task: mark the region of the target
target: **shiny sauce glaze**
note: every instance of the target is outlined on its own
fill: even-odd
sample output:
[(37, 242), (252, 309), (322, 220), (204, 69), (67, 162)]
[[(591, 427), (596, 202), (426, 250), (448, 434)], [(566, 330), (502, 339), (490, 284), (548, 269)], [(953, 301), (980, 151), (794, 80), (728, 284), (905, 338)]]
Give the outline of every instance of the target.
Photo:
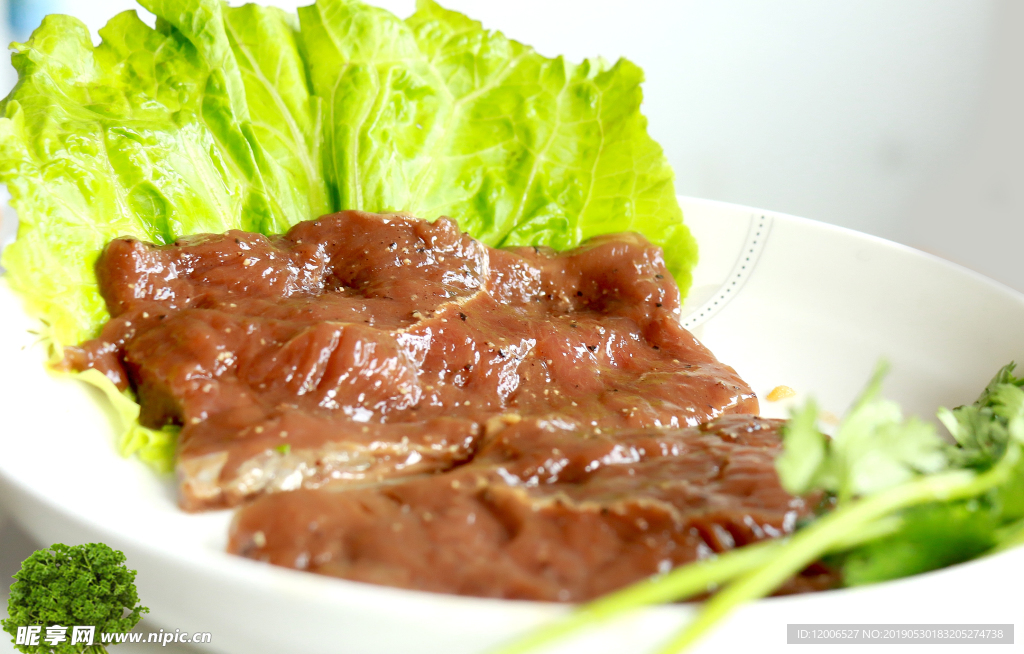
[[(229, 551), (254, 559), (353, 580), (421, 590), (490, 597), (555, 601), (584, 601), (686, 563), (758, 541), (791, 533), (817, 498), (793, 498), (779, 484), (773, 461), (779, 451), (778, 422), (747, 416), (727, 416), (694, 428), (624, 429), (583, 436), (549, 420), (524, 418), (488, 435), (473, 462), (448, 472), (364, 489), (301, 491), (264, 496), (239, 510), (231, 530)], [(797, 592), (827, 588), (837, 580), (829, 570), (817, 564), (787, 582), (780, 592)]]
[(731, 368), (721, 363), (679, 324), (679, 294), (658, 249), (636, 234), (603, 235), (562, 254), (540, 247), (492, 249), (466, 236), (446, 217), (430, 222), (402, 215), (347, 211), (296, 225), (285, 235), (270, 237), (242, 232), (188, 237), (164, 247), (124, 238), (110, 242), (96, 266), (100, 287), (112, 317), (97, 338), (66, 350), (65, 366), (73, 369), (98, 368), (121, 388), (133, 388), (142, 406), (141, 420), (146, 426), (181, 425), (177, 454), (180, 505), (189, 510), (231, 506), (268, 492), (372, 484), (404, 476), (445, 471), (471, 460), (483, 442), (517, 421), (549, 424), (577, 439), (599, 438), (607, 432), (648, 428), (677, 429), (703, 424), (726, 413), (757, 413), (757, 397)]

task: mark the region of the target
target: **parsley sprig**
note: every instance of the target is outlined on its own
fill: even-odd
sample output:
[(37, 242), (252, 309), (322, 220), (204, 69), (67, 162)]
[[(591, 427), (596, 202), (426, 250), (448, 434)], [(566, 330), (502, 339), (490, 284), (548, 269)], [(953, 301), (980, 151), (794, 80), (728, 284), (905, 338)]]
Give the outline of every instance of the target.
[(100, 642), (100, 633), (121, 633), (130, 631), (149, 609), (140, 605), (134, 580), (137, 572), (126, 567), (124, 554), (101, 543), (70, 546), (59, 543), (35, 552), (23, 562), (20, 570), (15, 574), (8, 604), (8, 618), (2, 621), (3, 629), (14, 637), (19, 627), (40, 626), (44, 629), (50, 626), (94, 626), (94, 645), (72, 644), (70, 637), (55, 645), (41, 641), (36, 645), (14, 645), (18, 650), (27, 654), (98, 654), (107, 652)]

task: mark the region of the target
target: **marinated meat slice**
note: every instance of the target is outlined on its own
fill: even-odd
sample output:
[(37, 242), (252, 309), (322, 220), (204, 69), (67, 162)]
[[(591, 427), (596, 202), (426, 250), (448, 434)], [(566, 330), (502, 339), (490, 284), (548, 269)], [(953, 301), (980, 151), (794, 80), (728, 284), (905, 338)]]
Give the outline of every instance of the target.
[(610, 429), (695, 426), (725, 413), (757, 411), (757, 400), (747, 385), (680, 326), (678, 290), (665, 268), (661, 251), (634, 233), (600, 237), (564, 254), (537, 247), (494, 250), (466, 236), (448, 218), (429, 222), (405, 216), (348, 211), (300, 224), (278, 238), (240, 232), (183, 238), (173, 245), (153, 246), (126, 238), (110, 243), (97, 265), (98, 278), (112, 318), (97, 339), (67, 350), (66, 365), (75, 369), (98, 368), (122, 388), (133, 387), (141, 403), (144, 425), (181, 424), (178, 455), (181, 506), (190, 510), (232, 505), (259, 493), (338, 483), (366, 483), (397, 476), (446, 470), (471, 458), (489, 421), (509, 412), (525, 417), (547, 416), (595, 433)]
[[(791, 532), (799, 519), (810, 514), (814, 498), (795, 498), (780, 488), (773, 461), (779, 450), (778, 421), (731, 415), (700, 427), (585, 433), (559, 427), (544, 419), (524, 419), (489, 437), (474, 462), (445, 473), (367, 488), (343, 490), (307, 490), (264, 496), (239, 510), (232, 528), (228, 551), (275, 564), (354, 580), (421, 590), (490, 597), (560, 601), (584, 601), (679, 565), (740, 546)], [(817, 589), (836, 582), (827, 570), (815, 569), (788, 584), (786, 591)]]

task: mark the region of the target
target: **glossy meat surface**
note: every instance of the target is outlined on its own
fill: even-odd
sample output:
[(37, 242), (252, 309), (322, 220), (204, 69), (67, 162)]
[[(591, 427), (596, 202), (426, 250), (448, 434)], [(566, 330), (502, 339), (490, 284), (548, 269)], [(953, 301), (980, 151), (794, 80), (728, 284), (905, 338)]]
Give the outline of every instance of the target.
[(192, 510), (236, 504), (263, 493), (342, 484), (366, 484), (406, 475), (444, 471), (471, 459), (487, 433), (504, 425), (502, 416), (551, 421), (576, 433), (598, 435), (609, 430), (697, 425), (727, 413), (755, 413), (758, 402), (749, 387), (678, 324), (679, 295), (658, 249), (634, 233), (600, 237), (562, 254), (543, 248), (492, 249), (460, 233), (454, 222), (349, 211), (302, 223), (277, 238), (239, 232), (186, 238), (170, 246), (155, 246), (124, 238), (110, 243), (96, 268), (112, 318), (98, 338), (67, 350), (66, 364), (74, 369), (97, 367), (120, 386), (136, 389), (145, 425), (181, 424), (177, 466), (182, 507)]
[[(781, 488), (773, 465), (780, 448), (778, 422), (747, 416), (727, 416), (699, 427), (676, 429), (625, 429), (603, 434), (582, 433), (540, 420), (516, 421), (488, 437), (473, 462), (448, 472), (364, 489), (299, 491), (262, 497), (239, 511), (232, 529), (229, 551), (267, 562), (355, 580), (421, 590), (491, 597), (561, 601), (587, 600), (674, 567), (737, 547), (792, 532), (800, 518), (810, 515), (812, 498), (794, 498)], [(824, 588), (836, 581), (826, 570), (813, 569), (787, 583), (785, 593)]]

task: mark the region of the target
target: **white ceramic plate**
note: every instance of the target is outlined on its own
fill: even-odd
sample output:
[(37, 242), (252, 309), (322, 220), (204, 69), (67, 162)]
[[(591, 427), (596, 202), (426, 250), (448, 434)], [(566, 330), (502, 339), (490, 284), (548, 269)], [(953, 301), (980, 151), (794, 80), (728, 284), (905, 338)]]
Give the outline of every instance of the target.
[[(223, 553), (230, 513), (186, 514), (176, 509), (172, 480), (158, 478), (136, 461), (120, 459), (112, 450), (113, 419), (95, 394), (79, 383), (50, 377), (17, 298), (0, 282), (0, 400), (4, 405), (0, 436), (0, 482), (12, 513), (42, 542), (105, 542), (124, 551), (139, 574), (136, 583), (153, 619), (166, 628), (213, 633), (213, 650), (240, 654), (327, 652), (378, 653), (419, 652), (476, 653), (565, 610), (562, 606), (525, 602), (482, 600), (377, 587), (271, 567)], [(781, 383), (798, 391), (797, 402), (813, 394), (828, 411), (840, 416), (882, 356), (893, 365), (886, 392), (911, 412), (930, 417), (937, 406), (970, 402), (1000, 365), (1024, 354), (1024, 296), (947, 262), (880, 239), (802, 219), (703, 200), (682, 199), (686, 218), (702, 247), (702, 257), (684, 313), (695, 332), (721, 360), (733, 365), (761, 397)], [(742, 609), (700, 645), (699, 652), (730, 651), (743, 646), (769, 651), (785, 648), (786, 623), (1012, 623), (1024, 614), (1024, 594), (1003, 594), (1004, 579), (1024, 579), (1024, 549), (939, 571), (871, 587), (760, 601)], [(569, 642), (556, 651), (639, 652), (656, 645), (693, 614), (689, 606), (668, 606), (647, 610)], [(785, 416), (787, 404), (761, 402), (764, 414)]]

